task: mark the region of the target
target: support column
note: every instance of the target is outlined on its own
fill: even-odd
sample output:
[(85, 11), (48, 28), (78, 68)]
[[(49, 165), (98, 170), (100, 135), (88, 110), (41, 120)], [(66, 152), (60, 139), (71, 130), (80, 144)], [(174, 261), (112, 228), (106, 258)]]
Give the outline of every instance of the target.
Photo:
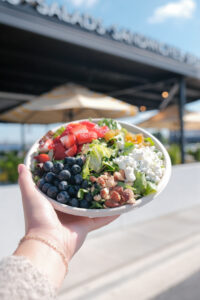
[(185, 79), (183, 76), (180, 80), (180, 84), (179, 101), (179, 112), (180, 130), (180, 140), (179, 140), (181, 151), (181, 163), (184, 163), (185, 161), (185, 140), (184, 127), (184, 123), (183, 119), (184, 115), (184, 106), (186, 102), (186, 94)]
[(23, 122), (20, 127), (21, 127), (21, 150), (24, 151), (25, 151), (25, 125)]

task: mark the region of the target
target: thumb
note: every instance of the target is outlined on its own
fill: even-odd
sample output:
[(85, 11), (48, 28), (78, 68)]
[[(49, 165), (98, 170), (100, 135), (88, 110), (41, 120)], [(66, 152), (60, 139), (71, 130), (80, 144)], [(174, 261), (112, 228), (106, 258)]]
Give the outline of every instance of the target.
[(53, 217), (55, 213), (53, 209), (53, 208), (49, 202), (35, 187), (35, 185), (33, 181), (31, 173), (24, 164), (20, 164), (18, 167), (19, 178), (18, 180), (21, 192), (22, 198), (23, 206), (25, 221), (26, 231), (31, 227), (36, 224), (40, 224), (44, 217), (40, 217), (46, 214), (48, 214), (50, 219)]
[(18, 165), (18, 170), (19, 176), (18, 181), (19, 183), (22, 196), (24, 199), (28, 197), (30, 197), (31, 194), (35, 192), (35, 188), (34, 183), (32, 179), (31, 173), (30, 172), (25, 165), (21, 164)]

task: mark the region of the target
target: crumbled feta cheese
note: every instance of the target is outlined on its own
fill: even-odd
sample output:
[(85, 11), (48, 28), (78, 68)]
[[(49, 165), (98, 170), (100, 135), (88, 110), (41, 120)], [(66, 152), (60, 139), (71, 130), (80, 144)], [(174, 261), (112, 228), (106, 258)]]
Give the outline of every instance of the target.
[(132, 181), (132, 183), (135, 179), (135, 171), (139, 171), (145, 173), (146, 177), (146, 179), (152, 181), (156, 183), (158, 183), (163, 175), (164, 170), (163, 166), (162, 153), (160, 152), (155, 152), (155, 147), (153, 146), (149, 147), (147, 146), (145, 147), (140, 147), (142, 148), (135, 147), (129, 155), (125, 156), (121, 156), (117, 158), (114, 159), (114, 162), (118, 165), (120, 169), (124, 170), (126, 178), (126, 181)]
[(119, 134), (120, 135), (115, 136), (117, 146), (120, 150), (124, 149), (124, 145), (125, 143), (123, 135)]

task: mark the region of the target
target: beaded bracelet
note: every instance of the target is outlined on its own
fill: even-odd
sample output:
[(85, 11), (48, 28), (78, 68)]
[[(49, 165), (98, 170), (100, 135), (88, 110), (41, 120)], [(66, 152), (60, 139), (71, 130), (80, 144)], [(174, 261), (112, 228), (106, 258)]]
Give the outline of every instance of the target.
[(62, 251), (60, 250), (53, 244), (49, 241), (43, 238), (36, 236), (32, 236), (26, 235), (28, 236), (25, 236), (20, 240), (19, 245), (22, 245), (20, 244), (27, 240), (32, 240), (30, 239), (35, 240), (41, 242), (47, 245), (48, 246), (60, 255), (66, 268), (66, 271), (68, 271), (68, 262), (66, 257)]

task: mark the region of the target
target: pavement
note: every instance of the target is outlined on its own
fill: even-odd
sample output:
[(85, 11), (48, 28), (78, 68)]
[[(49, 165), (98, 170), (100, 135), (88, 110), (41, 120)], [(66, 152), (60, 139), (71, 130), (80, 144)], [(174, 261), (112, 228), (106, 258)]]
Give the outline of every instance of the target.
[(59, 295), (58, 300), (122, 300), (136, 299), (139, 300), (151, 299), (158, 300), (200, 300), (200, 294), (199, 286), (200, 278), (200, 204), (188, 209), (166, 215), (149, 221), (130, 225), (125, 227), (96, 232), (95, 236), (89, 236), (85, 244), (73, 259), (69, 267), (69, 271)]

